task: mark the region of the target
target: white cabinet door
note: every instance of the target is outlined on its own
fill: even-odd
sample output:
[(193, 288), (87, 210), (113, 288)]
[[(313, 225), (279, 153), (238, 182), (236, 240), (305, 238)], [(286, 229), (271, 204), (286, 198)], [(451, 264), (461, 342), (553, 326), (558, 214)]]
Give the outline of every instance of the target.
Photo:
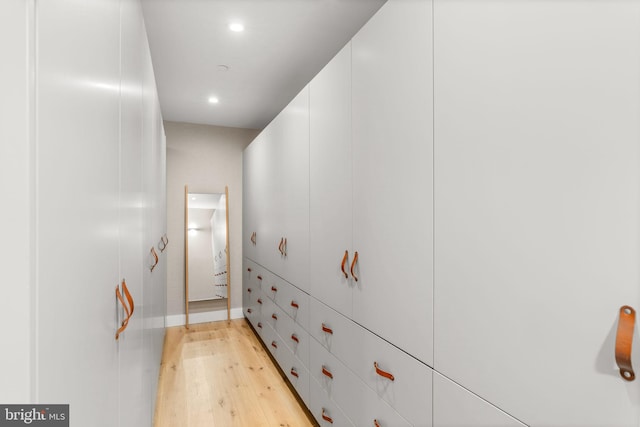
[(151, 397), (142, 383), (142, 372), (144, 368), (142, 303), (143, 299), (143, 208), (144, 204), (142, 182), (142, 146), (141, 139), (143, 122), (142, 101), (143, 64), (142, 59), (144, 32), (142, 12), (140, 4), (131, 0), (121, 2), (121, 63), (120, 148), (120, 278), (125, 280), (136, 306), (127, 328), (119, 340), (119, 377), (120, 427), (133, 427), (151, 425), (151, 415), (147, 408), (147, 404)]
[(31, 360), (33, 356), (31, 345), (31, 336), (34, 326), (31, 322), (32, 276), (33, 266), (30, 260), (33, 242), (32, 209), (34, 165), (29, 122), (29, 68), (35, 60), (28, 53), (28, 47), (33, 33), (27, 21), (28, 3), (23, 0), (0, 1), (0, 50), (3, 54), (3, 64), (0, 68), (0, 115), (2, 122), (0, 129), (0, 189), (3, 207), (0, 214), (0, 233), (3, 237), (3, 244), (0, 249), (4, 282), (12, 285), (3, 287), (3, 296), (0, 300), (0, 315), (4, 324), (11, 322), (11, 326), (4, 329), (3, 340), (11, 345), (11, 350), (0, 353), (0, 375), (3, 385), (0, 389), (0, 401), (15, 404), (29, 402), (31, 398)]
[[(351, 144), (351, 43), (348, 43), (310, 83), (310, 292), (313, 296), (346, 316), (352, 316), (352, 306), (353, 282), (348, 273), (351, 258), (345, 253), (352, 252), (352, 171)], [(342, 270), (344, 264), (345, 275)]]
[(308, 292), (309, 288), (309, 90), (308, 85), (291, 101), (279, 115), (277, 119), (277, 132), (274, 136), (280, 162), (278, 174), (280, 179), (277, 190), (280, 200), (276, 207), (275, 225), (285, 239), (282, 246), (284, 255), (278, 256), (273, 268), (274, 272), (299, 288)]
[(36, 323), (37, 375), (34, 399), (38, 402), (70, 404), (74, 425), (113, 427), (118, 424), (118, 357), (115, 333), (117, 323), (115, 289), (118, 282), (118, 219), (119, 175), (118, 164), (120, 73), (120, 2), (106, 1), (88, 2), (78, 0), (36, 2), (37, 40), (37, 126), (36, 239)]
[(522, 423), (468, 391), (438, 373), (433, 374), (433, 427), (526, 427)]
[(353, 152), (353, 247), (359, 256), (355, 271), (358, 280), (354, 294), (353, 319), (428, 364), (432, 364), (433, 227), (432, 187), (433, 183), (432, 68), (431, 2), (422, 0), (389, 0), (352, 40), (352, 73), (353, 97), (352, 102)]
[(262, 235), (258, 235), (258, 225), (259, 219), (263, 211), (263, 189), (261, 184), (264, 179), (263, 173), (260, 172), (263, 168), (263, 149), (264, 151), (263, 135), (260, 135), (243, 151), (243, 255), (248, 258), (254, 261), (258, 261), (258, 241), (262, 244)]
[[(435, 6), (435, 286), (435, 369), (531, 426), (639, 426), (640, 381), (625, 382), (616, 370), (614, 350), (618, 311), (622, 304), (640, 308), (640, 78), (640, 2), (611, 0), (582, 2), (566, 1), (437, 0)], [(640, 367), (640, 352), (635, 351), (634, 364)]]

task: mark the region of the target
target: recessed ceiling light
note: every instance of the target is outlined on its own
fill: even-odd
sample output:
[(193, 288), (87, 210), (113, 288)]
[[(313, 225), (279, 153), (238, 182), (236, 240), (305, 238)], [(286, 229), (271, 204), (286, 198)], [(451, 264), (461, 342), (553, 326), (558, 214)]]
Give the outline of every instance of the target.
[(229, 29), (234, 32), (240, 32), (244, 31), (244, 25), (240, 23), (234, 22), (236, 23), (232, 23), (229, 25)]
[(208, 99), (209, 103), (215, 104), (219, 103), (219, 99), (216, 97), (213, 96)]

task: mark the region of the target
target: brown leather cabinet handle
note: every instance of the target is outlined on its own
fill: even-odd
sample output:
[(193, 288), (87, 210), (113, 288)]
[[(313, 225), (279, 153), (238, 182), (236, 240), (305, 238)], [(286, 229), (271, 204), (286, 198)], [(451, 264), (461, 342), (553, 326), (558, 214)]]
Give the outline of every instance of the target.
[(322, 419), (332, 424), (333, 424), (333, 422), (332, 418), (328, 416), (325, 412), (325, 408), (322, 408)]
[(358, 260), (358, 253), (356, 250), (354, 253), (354, 258), (351, 265), (350, 269), (351, 275), (357, 283), (358, 280), (358, 277), (356, 276), (354, 272), (354, 268)]
[(291, 339), (297, 343), (299, 343), (299, 338), (294, 334), (292, 334), (291, 337)]
[(287, 238), (284, 238), (283, 253), (283, 254), (286, 258), (287, 254)]
[(297, 379), (299, 376), (299, 375), (295, 369), (296, 368), (291, 368), (290, 372), (292, 376), (296, 377)]
[(274, 286), (271, 286), (271, 291), (276, 292), (277, 292), (278, 289)]
[(274, 312), (271, 317), (275, 320), (278, 320), (278, 318), (276, 314)]
[[(115, 291), (117, 300), (119, 301), (123, 308), (125, 312), (126, 316), (127, 319), (129, 315), (129, 311), (128, 308), (125, 303), (124, 299), (121, 294), (119, 286), (116, 286), (116, 290)], [(117, 330), (115, 335), (115, 339), (118, 340), (121, 333), (126, 329), (127, 325), (126, 321), (124, 320), (123, 319), (120, 326)]]
[(278, 347), (276, 341), (272, 341), (271, 346), (277, 349)]
[(381, 370), (378, 366), (377, 362), (374, 362), (374, 366), (377, 374), (381, 376), (390, 380), (390, 381), (394, 381), (394, 377), (391, 373)]
[(297, 304), (293, 299), (291, 302), (291, 306), (297, 309), (299, 308), (298, 302)]
[(632, 352), (632, 346), (635, 323), (635, 311), (632, 307), (624, 305), (620, 308), (615, 348), (615, 358), (622, 378), (627, 381), (633, 381), (636, 377), (633, 369), (631, 360)]
[(331, 372), (323, 365), (322, 368), (322, 374), (331, 379), (333, 379), (333, 376)]
[(263, 280), (262, 276), (260, 275), (259, 275), (255, 277), (259, 280)]
[(381, 427), (381, 426), (377, 420), (378, 419), (374, 419), (374, 427)]
[(248, 273), (249, 272), (252, 272), (252, 269), (251, 268), (247, 268)]
[(261, 327), (263, 327), (261, 322), (258, 322), (257, 327), (261, 329), (263, 328)]
[(333, 334), (333, 330), (332, 329), (328, 327), (323, 323), (322, 326), (322, 331), (329, 334)]
[(155, 252), (155, 247), (152, 247), (150, 251), (150, 252), (153, 256), (155, 259), (155, 260), (154, 264), (150, 267), (150, 271), (153, 271), (154, 269), (157, 265), (159, 261), (159, 258), (156, 251)]
[(345, 251), (341, 264), (341, 270), (345, 277), (346, 278), (348, 278), (348, 275), (346, 271), (345, 270), (345, 266), (348, 256), (348, 250), (345, 250)]
[(252, 313), (252, 309), (250, 308), (248, 308), (247, 311), (250, 315)]
[(260, 299), (262, 298), (258, 298), (257, 301), (259, 304), (263, 304), (262, 300)]
[(248, 293), (251, 293), (252, 291), (251, 287), (250, 289), (249, 287), (247, 290)]
[[(122, 320), (121, 325), (116, 332), (115, 339), (118, 340), (121, 333), (127, 328), (129, 320), (130, 320), (134, 312), (135, 307), (134, 305), (134, 301), (126, 285), (126, 282), (123, 278), (122, 283), (122, 293), (120, 291), (120, 287), (116, 286), (116, 297), (123, 307), (126, 315), (125, 319)], [(124, 300), (125, 297), (129, 304), (128, 307)], [(124, 292), (124, 298), (122, 294)]]
[(285, 238), (281, 238), (281, 240), (279, 244), (278, 249), (282, 256), (284, 253), (282, 247), (283, 247), (284, 239)]

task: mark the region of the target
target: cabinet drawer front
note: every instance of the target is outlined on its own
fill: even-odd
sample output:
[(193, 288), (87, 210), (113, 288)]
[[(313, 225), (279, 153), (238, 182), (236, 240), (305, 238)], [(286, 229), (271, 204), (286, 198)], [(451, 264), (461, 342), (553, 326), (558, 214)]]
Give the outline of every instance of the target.
[(526, 427), (526, 426), (502, 411), (463, 388), (438, 373), (434, 373), (434, 406), (433, 410), (434, 427), (454, 427), (471, 425), (479, 427)]
[(276, 330), (280, 336), (282, 341), (289, 349), (292, 353), (307, 369), (309, 365), (309, 346), (310, 336), (307, 331), (285, 314), (281, 312), (282, 314), (278, 320), (279, 326)]
[(281, 368), (304, 402), (308, 407), (310, 406), (309, 391), (309, 383), (310, 375), (306, 366), (291, 352), (289, 348), (281, 350), (279, 362)]
[(268, 287), (265, 292), (269, 292), (270, 297), (292, 318), (303, 327), (308, 330), (309, 326), (309, 296), (302, 290), (281, 278), (276, 276), (273, 285)]
[[(311, 374), (310, 376), (309, 382), (310, 388), (310, 401), (309, 408), (312, 414), (321, 427), (329, 427), (327, 426), (341, 427), (350, 426), (355, 427), (354, 425), (342, 411), (335, 402), (331, 400), (326, 392)], [(323, 419), (323, 415), (331, 419), (332, 422)]]
[(288, 351), (287, 347), (283, 344), (281, 339), (279, 335), (275, 332), (269, 324), (263, 323), (261, 338), (262, 338), (264, 344), (279, 365), (281, 364), (281, 353)]
[[(311, 341), (310, 370), (311, 375), (332, 400), (336, 403), (353, 423), (358, 426), (373, 426), (376, 419), (381, 426), (407, 427), (411, 425), (408, 421), (404, 419), (388, 404), (370, 388), (354, 373), (314, 340)], [(424, 424), (425, 420), (415, 425), (430, 426), (431, 418), (429, 415), (428, 424)], [(325, 372), (329, 373), (333, 378), (328, 377)]]
[[(432, 420), (432, 389), (433, 373), (432, 369), (369, 331), (363, 330), (364, 339), (362, 343), (362, 358), (354, 370), (376, 394), (390, 405), (404, 417), (414, 425), (425, 426), (425, 420)], [(393, 380), (389, 379), (389, 375), (393, 376)], [(377, 368), (373, 364), (377, 364)]]
[(310, 297), (310, 318), (309, 333), (325, 348), (354, 371), (361, 362), (363, 349), (361, 344), (364, 340), (363, 329), (358, 325), (314, 298)]

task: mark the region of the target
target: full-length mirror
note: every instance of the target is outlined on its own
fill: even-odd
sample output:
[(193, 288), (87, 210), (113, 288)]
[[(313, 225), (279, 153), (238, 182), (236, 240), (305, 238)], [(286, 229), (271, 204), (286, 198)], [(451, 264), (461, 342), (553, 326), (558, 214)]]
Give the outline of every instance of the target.
[(230, 277), (229, 273), (230, 259), (228, 249), (229, 245), (228, 218), (228, 188), (222, 193), (201, 193), (189, 192), (188, 186), (185, 186), (185, 298), (186, 324), (189, 325), (189, 303), (223, 299), (227, 299), (227, 315), (229, 319), (229, 303)]

